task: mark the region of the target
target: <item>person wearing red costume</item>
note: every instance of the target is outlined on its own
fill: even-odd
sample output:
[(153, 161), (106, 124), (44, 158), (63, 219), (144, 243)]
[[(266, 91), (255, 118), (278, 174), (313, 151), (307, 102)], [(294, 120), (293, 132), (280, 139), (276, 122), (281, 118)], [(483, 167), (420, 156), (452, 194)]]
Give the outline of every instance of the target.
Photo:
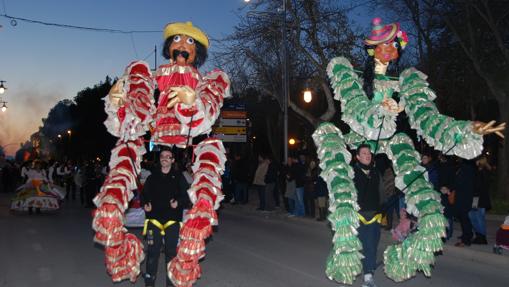
[[(132, 190), (137, 188), (136, 178), (140, 169), (140, 162), (145, 150), (143, 136), (150, 130), (152, 134), (152, 141), (157, 145), (184, 147), (192, 144), (192, 139), (196, 136), (209, 133), (220, 112), (224, 98), (229, 97), (230, 82), (226, 74), (218, 70), (203, 75), (197, 70), (206, 60), (209, 41), (205, 33), (189, 22), (169, 23), (164, 30), (164, 41), (163, 56), (170, 62), (159, 67), (153, 76), (147, 63), (140, 61), (132, 62), (126, 69), (124, 74), (114, 85), (105, 99), (105, 109), (108, 117), (104, 123), (110, 133), (119, 138), (116, 146), (112, 151), (110, 162), (110, 172), (94, 202), (97, 207), (94, 215), (93, 228), (96, 232), (94, 240), (105, 246), (107, 270), (114, 282), (129, 279), (134, 282), (140, 273), (140, 263), (144, 258), (143, 247), (139, 239), (125, 230), (123, 223), (123, 217), (129, 201), (132, 197)], [(193, 205), (189, 211), (180, 231), (177, 255), (168, 265), (168, 275), (173, 284), (179, 287), (192, 286), (202, 273), (198, 261), (205, 256), (205, 239), (212, 234), (212, 225), (217, 225), (217, 215), (215, 211), (224, 197), (221, 190), (221, 175), (224, 171), (225, 151), (221, 141), (217, 139), (207, 138), (194, 146), (193, 181), (187, 192)], [(156, 105), (154, 97), (156, 87), (161, 91)]]

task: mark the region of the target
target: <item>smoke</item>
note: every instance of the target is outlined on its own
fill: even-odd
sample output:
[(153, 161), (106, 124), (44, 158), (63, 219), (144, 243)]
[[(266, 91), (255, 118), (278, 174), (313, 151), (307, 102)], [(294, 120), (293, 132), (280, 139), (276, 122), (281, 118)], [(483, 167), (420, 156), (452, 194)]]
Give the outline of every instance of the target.
[(64, 94), (56, 88), (42, 90), (34, 86), (30, 87), (21, 87), (10, 87), (6, 93), (2, 95), (3, 100), (7, 101), (7, 112), (0, 112), (0, 146), (5, 147), (5, 151), (6, 155), (14, 155), (16, 151), (20, 148), (20, 144), (29, 140), (31, 135), (39, 130), (39, 127), (42, 126), (42, 118), (46, 118), (50, 109), (60, 100), (64, 98)]

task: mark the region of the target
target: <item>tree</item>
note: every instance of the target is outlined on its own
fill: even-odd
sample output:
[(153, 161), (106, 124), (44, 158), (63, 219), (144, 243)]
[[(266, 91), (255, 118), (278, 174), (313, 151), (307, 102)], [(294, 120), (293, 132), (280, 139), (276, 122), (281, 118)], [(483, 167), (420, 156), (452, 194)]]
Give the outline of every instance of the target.
[[(469, 59), (475, 72), (484, 80), (489, 91), (499, 104), (500, 110), (505, 112), (500, 113), (500, 121), (509, 122), (509, 78), (509, 29), (509, 6), (505, 1), (473, 0), (462, 1), (448, 0), (448, 9), (443, 11), (442, 15), (448, 27), (462, 48), (463, 52)], [(498, 157), (498, 194), (509, 199), (509, 162), (509, 149), (506, 143), (500, 146)], [(507, 139), (509, 133), (507, 128), (504, 134)]]
[[(290, 86), (290, 92), (289, 107), (299, 118), (305, 121), (314, 128), (321, 122), (330, 120), (334, 115), (336, 111), (332, 93), (326, 73), (326, 67), (332, 57), (342, 55), (354, 58), (354, 52), (358, 38), (351, 26), (345, 13), (345, 9), (339, 6), (336, 1), (285, 0), (287, 11), (286, 15), (281, 11), (281, 0), (261, 0), (251, 6), (249, 11), (243, 16), (231, 35), (226, 37), (222, 48), (223, 52), (217, 53), (219, 65), (225, 68), (231, 76), (234, 91), (241, 93), (249, 88), (257, 90), (262, 97), (270, 97), (276, 101), (282, 111), (282, 83), (281, 79), (283, 63), (281, 51), (283, 29), (287, 29), (287, 58)], [(306, 82), (313, 86), (315, 91), (326, 103), (318, 114), (314, 114), (301, 107), (296, 99)], [(267, 129), (269, 141), (275, 154), (280, 154), (281, 138), (275, 139), (271, 137), (276, 135), (281, 136), (282, 112), (278, 113), (277, 125), (267, 116)]]
[(43, 125), (40, 129), (41, 141), (52, 158), (62, 159), (85, 160), (94, 160), (98, 157), (103, 159), (107, 159), (110, 151), (115, 142), (115, 138), (108, 133), (103, 123), (106, 118), (106, 114), (104, 111), (104, 103), (102, 98), (107, 95), (112, 85), (112, 80), (107, 76), (105, 81), (98, 84), (91, 88), (88, 87), (77, 93), (74, 102), (70, 100), (63, 100), (56, 104), (49, 112), (47, 118), (43, 119)]

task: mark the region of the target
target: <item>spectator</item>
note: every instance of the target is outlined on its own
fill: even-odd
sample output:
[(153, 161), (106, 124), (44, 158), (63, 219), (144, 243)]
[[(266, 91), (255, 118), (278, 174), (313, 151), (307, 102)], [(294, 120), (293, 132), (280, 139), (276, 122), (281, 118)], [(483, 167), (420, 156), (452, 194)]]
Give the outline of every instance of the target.
[(475, 237), (472, 241), (473, 244), (487, 244), (486, 233), (487, 235), (485, 213), (491, 209), (491, 201), (489, 191), (490, 191), (491, 173), (493, 167), (488, 163), (487, 158), (483, 155), (476, 161), (477, 169), (476, 185), (475, 185), (472, 209), (468, 214), (475, 232)]
[(439, 154), (438, 158), (439, 160), (437, 166), (439, 186), (439, 189), (441, 193), (441, 202), (444, 207), (444, 215), (448, 221), (448, 225), (446, 229), (446, 240), (448, 240), (452, 237), (453, 233), (453, 229), (454, 219), (453, 221), (454, 213), (453, 206), (455, 198), (454, 194), (452, 192), (454, 181), (455, 174), (454, 167), (448, 158), (444, 154)]
[(317, 179), (319, 170), (315, 162), (317, 161), (311, 160), (308, 165), (306, 169), (305, 183), (304, 190), (304, 197), (305, 215), (315, 218), (315, 198), (314, 193), (315, 193), (314, 189), (315, 183)]
[(246, 170), (248, 163), (246, 157), (236, 153), (234, 160), (232, 164), (232, 175), (234, 190), (235, 203), (239, 204), (246, 204), (248, 201), (248, 190), (249, 174)]
[(293, 214), (296, 216), (305, 216), (304, 197), (304, 191), (305, 175), (306, 171), (301, 157), (300, 161), (296, 156), (291, 156), (289, 160), (289, 172), (293, 180), (295, 180), (295, 206)]
[(257, 191), (259, 198), (259, 206), (256, 210), (264, 211), (266, 208), (266, 201), (265, 203), (266, 196), (265, 187), (266, 189), (265, 177), (267, 173), (270, 161), (265, 155), (259, 155), (258, 160), (258, 166), (255, 172), (253, 181), (253, 185)]
[(324, 181), (322, 177), (318, 176), (315, 181), (314, 184), (314, 193), (316, 200), (318, 208), (318, 215), (317, 219), (318, 221), (322, 221), (326, 219), (327, 211), (327, 202), (328, 190), (326, 182)]
[(277, 162), (275, 162), (271, 159), (269, 157), (269, 164), (266, 175), (264, 180), (266, 185), (265, 188), (265, 194), (266, 210), (269, 211), (273, 211), (275, 206), (274, 201), (274, 196), (275, 190), (277, 187), (278, 174), (279, 174), (278, 166)]
[(476, 178), (475, 180), (476, 172), (475, 167), (472, 161), (468, 161), (463, 159), (459, 159), (459, 167), (457, 170), (453, 186), (455, 194), (454, 210), (456, 216), (460, 222), (462, 231), (462, 234), (455, 246), (460, 247), (469, 246), (471, 243), (473, 235), (472, 230), (472, 225), (468, 215), (472, 207)]

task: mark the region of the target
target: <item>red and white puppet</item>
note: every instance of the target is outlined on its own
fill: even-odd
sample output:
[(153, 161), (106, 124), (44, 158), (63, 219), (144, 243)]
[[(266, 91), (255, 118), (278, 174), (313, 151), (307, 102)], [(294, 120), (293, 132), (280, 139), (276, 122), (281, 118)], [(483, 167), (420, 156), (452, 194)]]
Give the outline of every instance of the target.
[[(140, 161), (145, 151), (143, 137), (150, 129), (153, 143), (162, 145), (184, 147), (190, 144), (195, 136), (209, 133), (220, 112), (224, 99), (230, 96), (229, 91), (230, 83), (226, 74), (216, 69), (203, 77), (197, 69), (206, 61), (209, 44), (208, 36), (189, 22), (184, 23), (170, 23), (165, 27), (163, 56), (170, 62), (159, 67), (154, 77), (145, 62), (139, 61), (133, 62), (126, 68), (125, 73), (112, 88), (105, 100), (105, 109), (108, 115), (105, 125), (110, 133), (119, 138), (116, 146), (112, 151), (110, 162), (110, 171), (98, 195), (94, 200), (97, 208), (94, 214), (93, 228), (96, 232), (94, 240), (105, 246), (107, 270), (114, 282), (129, 279), (134, 282), (140, 272), (140, 263), (144, 259), (142, 242), (135, 236), (128, 233), (124, 226), (123, 217), (136, 185), (137, 174), (140, 170)], [(205, 254), (205, 239), (212, 234), (212, 225), (217, 225), (217, 215), (215, 211), (224, 197), (221, 190), (221, 175), (224, 171), (225, 151), (222, 142), (217, 139), (209, 138), (202, 141), (194, 148), (193, 181), (188, 193), (193, 205), (180, 231), (180, 241), (176, 256), (168, 265), (168, 275), (174, 284), (179, 287), (190, 286), (198, 279), (201, 273), (199, 261)], [(153, 97), (156, 84), (160, 91), (157, 106)]]

